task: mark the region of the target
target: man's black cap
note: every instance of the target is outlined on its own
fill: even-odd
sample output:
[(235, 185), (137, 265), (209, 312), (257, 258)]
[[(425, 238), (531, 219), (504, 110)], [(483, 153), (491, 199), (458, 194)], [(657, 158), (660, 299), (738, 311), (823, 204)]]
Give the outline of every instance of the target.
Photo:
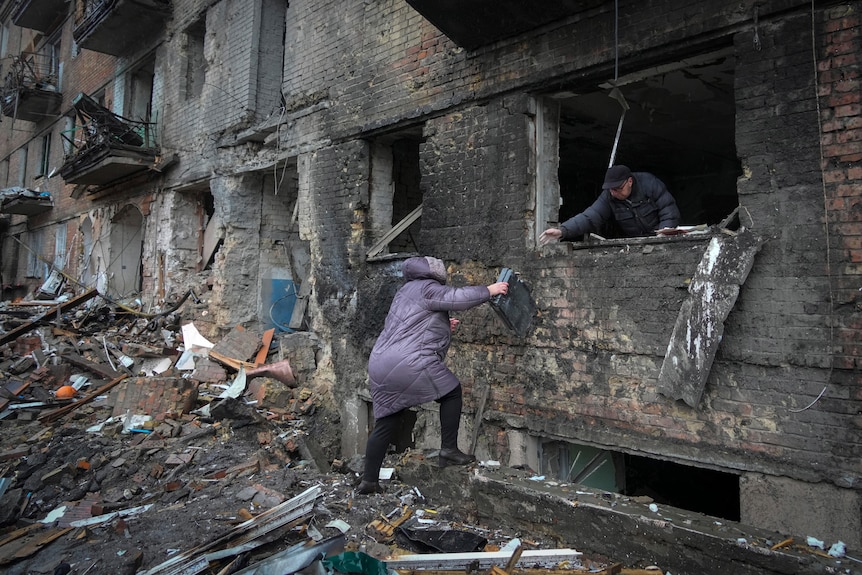
[(619, 187), (624, 184), (627, 179), (632, 176), (630, 169), (624, 165), (616, 165), (609, 168), (606, 173), (602, 189), (606, 190)]

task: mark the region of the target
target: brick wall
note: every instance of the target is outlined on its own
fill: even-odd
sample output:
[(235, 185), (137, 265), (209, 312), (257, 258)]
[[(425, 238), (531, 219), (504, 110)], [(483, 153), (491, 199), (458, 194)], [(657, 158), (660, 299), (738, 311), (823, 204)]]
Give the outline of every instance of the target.
[(510, 259), (524, 247), (526, 232), (524, 199), (531, 196), (531, 157), (529, 145), (528, 98), (500, 99), (485, 106), (470, 107), (431, 119), (425, 126), (426, 142), (421, 146), (420, 165), (422, 173), (423, 201), (422, 231), (420, 248), (439, 257), (452, 260), (467, 260), (480, 259), (488, 265), (513, 267), (521, 258)]
[[(856, 155), (855, 69), (849, 65), (855, 40), (854, 3), (815, 11), (816, 55), (811, 52), (812, 21), (808, 6), (781, 13), (793, 3), (777, 2), (761, 8), (755, 47), (751, 10), (662, 2), (660, 12), (629, 10), (621, 24), (625, 67), (647, 66), (648, 58), (675, 59), (731, 37), (736, 51), (737, 148), (745, 173), (738, 183), (743, 223), (766, 241), (729, 317), (701, 404), (695, 410), (659, 395), (655, 386), (670, 334), (705, 244), (694, 241), (573, 250), (560, 246), (536, 250), (528, 241), (532, 212), (529, 90), (591, 74), (606, 77), (613, 58), (607, 14), (593, 14), (545, 32), (540, 39), (466, 54), (422, 21), (409, 25), (415, 15), (386, 2), (366, 6), (362, 21), (366, 35), (347, 76), (332, 76), (348, 56), (332, 56), (332, 45), (348, 46), (353, 32), (327, 42), (319, 54), (298, 54), (299, 40), (286, 49), (296, 68), (286, 65), (288, 95), (311, 94), (336, 79), (329, 93), (338, 95), (325, 117), (331, 135), (347, 139), (388, 124), (425, 123), (420, 151), (423, 199), (421, 250), (447, 259), (454, 282), (491, 283), (502, 265), (515, 267), (532, 286), (541, 312), (527, 341), (515, 340), (487, 307), (466, 312), (449, 360), (466, 385), (468, 409), (474, 405), (473, 384), (492, 382), (489, 437), (515, 425), (524, 431), (745, 473), (751, 470), (843, 486), (858, 486), (858, 397), (851, 384), (858, 378), (842, 355), (853, 356), (859, 311), (841, 305), (856, 298), (858, 234), (851, 233), (855, 210), (824, 212), (824, 193), (848, 207), (855, 207)], [(344, 358), (363, 358), (380, 324), (363, 306), (381, 312), (380, 298), (397, 283), (397, 266), (390, 263), (367, 265), (355, 308), (345, 303), (355, 271), (364, 217), (365, 159), (346, 144), (311, 155), (313, 213), (308, 225), (320, 230), (316, 296)], [(333, 17), (314, 4), (294, 3), (290, 8), (306, 35), (330, 28)], [(842, 71), (822, 78), (821, 107), (829, 170), (820, 172), (820, 130), (815, 69), (825, 72), (828, 61)], [(829, 325), (839, 317), (844, 345), (833, 371)], [(334, 366), (343, 382), (360, 382), (355, 363)], [(321, 64), (320, 75), (301, 74), (301, 65)], [(841, 286), (834, 308), (830, 303), (832, 278)], [(683, 29), (700, 37), (681, 44)], [(834, 224), (827, 239), (823, 223), (827, 215)], [(638, 64), (635, 53), (650, 53)], [(288, 147), (298, 135), (286, 135)]]
[[(818, 24), (822, 26), (817, 44), (819, 84), (822, 156), (826, 217), (833, 240), (829, 263), (836, 323), (834, 333), (835, 367), (848, 370), (859, 370), (862, 365), (862, 323), (859, 318), (862, 301), (859, 289), (859, 276), (862, 270), (862, 196), (859, 192), (862, 179), (862, 108), (860, 101), (860, 54), (862, 50), (862, 32), (859, 12), (850, 5), (841, 5), (824, 10)], [(859, 391), (849, 396), (862, 401)], [(859, 384), (858, 374), (854, 382), (851, 378), (847, 383)]]

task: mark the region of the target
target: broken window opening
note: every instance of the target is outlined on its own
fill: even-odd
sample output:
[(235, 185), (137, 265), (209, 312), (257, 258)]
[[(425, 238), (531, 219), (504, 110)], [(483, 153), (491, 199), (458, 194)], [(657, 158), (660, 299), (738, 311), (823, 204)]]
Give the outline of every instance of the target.
[(51, 150), (52, 134), (49, 132), (41, 137), (40, 156), (39, 165), (37, 169), (36, 178), (49, 176), (50, 172), (50, 156)]
[(291, 158), (285, 161), (277, 163), (273, 170), (264, 172), (262, 183), (262, 214), (260, 234), (261, 246), (261, 268), (265, 270), (260, 279), (260, 316), (266, 319), (266, 326), (288, 332), (302, 327), (310, 285), (307, 281), (311, 258), (308, 242), (301, 239), (297, 225), (299, 202), (299, 172), (297, 158)]
[(656, 459), (555, 440), (540, 440), (537, 445), (539, 473), (554, 479), (633, 497), (646, 496), (659, 505), (667, 505), (728, 520), (740, 521), (739, 477), (734, 474)]
[(147, 124), (154, 122), (152, 101), (155, 70), (155, 57), (151, 56), (138, 67), (128, 73), (128, 100), (124, 105), (125, 115), (133, 120)]
[(204, 49), (206, 32), (206, 16), (203, 15), (185, 31), (186, 41), (186, 49), (184, 62), (185, 70), (185, 79), (183, 100), (191, 100), (199, 97), (203, 90), (206, 72), (206, 62)]
[[(628, 105), (618, 142), (614, 163), (628, 165), (633, 172), (649, 172), (662, 179), (674, 197), (681, 212), (680, 226), (713, 225), (722, 222), (739, 204), (736, 182), (742, 172), (735, 145), (734, 55), (731, 47), (718, 51), (647, 69), (619, 78), (616, 85)], [(600, 194), (605, 172), (610, 160), (623, 107), (619, 99), (612, 96), (610, 82), (548, 94), (542, 109), (547, 111), (544, 125), (536, 125), (537, 175), (543, 163), (550, 166), (547, 155), (558, 152), (558, 199), (554, 191), (552, 178), (550, 187), (539, 179), (537, 199), (537, 228), (556, 226), (588, 208)], [(623, 235), (613, 221), (595, 234), (605, 238), (618, 238)], [(551, 146), (543, 152), (540, 146), (556, 131), (558, 135), (558, 151)]]
[(193, 198), (192, 202), (196, 205), (199, 229), (198, 258), (195, 270), (199, 272), (204, 270), (211, 269), (215, 256), (224, 240), (221, 221), (216, 214), (214, 196), (209, 186), (209, 180), (202, 182), (197, 182), (175, 189), (182, 194), (187, 194)]
[(370, 217), (370, 235), (378, 241), (366, 252), (369, 260), (395, 254), (414, 254), (419, 252), (419, 236), (421, 228), (422, 194), (420, 186), (421, 177), (419, 155), (422, 139), (419, 127), (376, 139), (371, 144)]

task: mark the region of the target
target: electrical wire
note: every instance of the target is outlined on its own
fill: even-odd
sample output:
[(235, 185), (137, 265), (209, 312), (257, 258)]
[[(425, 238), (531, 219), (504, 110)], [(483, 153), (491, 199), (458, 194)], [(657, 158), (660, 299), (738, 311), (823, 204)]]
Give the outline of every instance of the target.
[(273, 311), (277, 304), (286, 299), (294, 296), (295, 300), (298, 296), (296, 289), (295, 283), (291, 281), (291, 288), (286, 290), (287, 293), (273, 302), (268, 311), (269, 317), (273, 325), (288, 333), (292, 333), (294, 330), (288, 326), (285, 326), (276, 321), (273, 315)]

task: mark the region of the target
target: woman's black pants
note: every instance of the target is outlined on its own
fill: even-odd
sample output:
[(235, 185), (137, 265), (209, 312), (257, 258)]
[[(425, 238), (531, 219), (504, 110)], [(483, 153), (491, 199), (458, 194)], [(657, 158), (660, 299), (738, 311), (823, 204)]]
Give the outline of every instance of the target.
[[(366, 447), (363, 481), (378, 482), (379, 473), (389, 445), (395, 433), (401, 425), (401, 418), (407, 410), (405, 409), (375, 421), (373, 430), (369, 436)], [(460, 383), (455, 389), (438, 399), (441, 430), (441, 449), (457, 449), (457, 442), (462, 406), (462, 388)]]

